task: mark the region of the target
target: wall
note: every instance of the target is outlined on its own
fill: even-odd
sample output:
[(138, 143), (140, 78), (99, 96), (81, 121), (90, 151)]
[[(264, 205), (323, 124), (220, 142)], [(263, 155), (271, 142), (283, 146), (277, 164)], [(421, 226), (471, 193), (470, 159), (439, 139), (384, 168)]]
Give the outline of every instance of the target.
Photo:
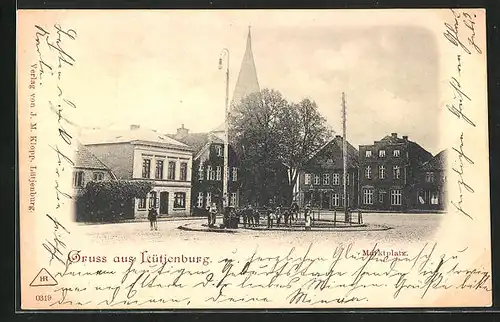
[(96, 169), (92, 169), (75, 167), (73, 170), (73, 176), (72, 180), (74, 180), (74, 173), (81, 171), (83, 171), (84, 175), (84, 180), (83, 187), (77, 187), (73, 186), (74, 191), (74, 195), (80, 195), (89, 181), (93, 181), (93, 175), (96, 171), (97, 172), (103, 173), (104, 176), (102, 181), (106, 181), (114, 179), (113, 178), (110, 172), (106, 170)]
[[(170, 148), (166, 148), (140, 144), (142, 145), (134, 145), (133, 158), (133, 166), (132, 179), (145, 180), (142, 177), (142, 167), (143, 159), (147, 158), (151, 160), (150, 177), (149, 179), (153, 181), (153, 190), (157, 192), (157, 206), (159, 207), (161, 202), (160, 197), (160, 192), (168, 192), (168, 209), (167, 214), (161, 214), (159, 215), (178, 216), (188, 216), (191, 212), (191, 198), (192, 158), (192, 153), (187, 151), (181, 151)], [(139, 201), (137, 198), (135, 201), (135, 210), (136, 218), (146, 218), (150, 204), (149, 194), (148, 196), (145, 209), (138, 209)], [(185, 208), (174, 209), (174, 200), (176, 192), (184, 192), (186, 195)], [(156, 160), (163, 160), (163, 179), (155, 179), (156, 167)], [(168, 162), (173, 160), (176, 164), (174, 180), (168, 179)], [(182, 162), (187, 162), (187, 176), (186, 180), (180, 180), (180, 166)]]
[[(221, 206), (222, 204), (224, 172), (224, 145), (221, 143), (211, 143), (205, 153), (202, 153), (197, 160), (193, 161), (192, 174), (192, 183), (193, 187), (192, 192), (192, 200), (191, 204), (195, 212), (200, 212), (196, 209), (198, 195), (201, 191), (204, 195), (203, 208), (207, 208), (206, 199), (207, 192), (211, 192), (211, 202), (216, 202)], [(228, 194), (235, 193), (237, 194), (237, 205), (239, 205), (240, 195), (239, 188), (241, 176), (239, 169), (237, 171), (238, 176), (236, 181), (233, 181), (233, 168), (238, 166), (238, 159), (234, 151), (230, 145), (229, 147), (229, 159), (228, 161), (229, 171)], [(207, 180), (207, 167), (210, 165), (215, 172), (218, 166), (221, 167), (221, 180)], [(203, 167), (203, 179), (200, 181), (199, 170), (200, 162)], [(220, 156), (218, 156), (216, 151), (217, 147), (220, 147), (222, 152)]]

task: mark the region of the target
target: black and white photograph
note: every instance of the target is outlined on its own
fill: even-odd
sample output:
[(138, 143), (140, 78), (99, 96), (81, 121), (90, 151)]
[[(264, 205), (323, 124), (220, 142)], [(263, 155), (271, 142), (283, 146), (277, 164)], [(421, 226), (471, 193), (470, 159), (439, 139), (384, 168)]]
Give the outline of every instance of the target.
[(27, 103), (19, 108), (20, 131), (26, 131), (26, 211), (36, 213), (39, 222), (27, 223), (23, 232), (37, 232), (27, 245), (40, 257), (29, 272), (33, 284), (55, 280), (43, 302), (28, 298), (29, 307), (97, 309), (118, 308), (266, 308), (484, 306), (491, 302), (490, 252), (479, 240), (489, 238), (489, 210), (488, 161), (484, 11), (453, 9), (421, 10), (231, 10), (27, 11), (21, 16), (20, 57), (28, 85), (19, 93)]

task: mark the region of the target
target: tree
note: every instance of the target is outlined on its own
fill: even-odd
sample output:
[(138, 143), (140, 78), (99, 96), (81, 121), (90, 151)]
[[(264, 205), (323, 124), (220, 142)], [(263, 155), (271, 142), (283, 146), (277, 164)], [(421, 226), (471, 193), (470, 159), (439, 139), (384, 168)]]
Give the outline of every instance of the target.
[(279, 135), (280, 141), (279, 147), (281, 160), (287, 169), (287, 174), (289, 194), (291, 196), (293, 192), (293, 188), (297, 181), (299, 172), (309, 163), (311, 157), (317, 153), (322, 147), (332, 139), (333, 132), (328, 128), (326, 119), (321, 115), (315, 102), (307, 98), (299, 102), (291, 104), (290, 108), (284, 112), (281, 123), (283, 132)]
[(133, 214), (135, 198), (145, 198), (152, 189), (152, 182), (140, 180), (135, 181), (121, 180), (113, 180), (111, 181), (92, 181), (88, 182), (82, 195), (78, 196), (76, 203), (77, 219), (80, 221), (105, 222), (112, 222), (122, 220)]
[(241, 159), (241, 170), (244, 177), (243, 183), (244, 197), (247, 201), (263, 203), (267, 203), (271, 197), (277, 197), (286, 202), (291, 202), (293, 189), (298, 177), (298, 173), (306, 164), (312, 155), (316, 152), (331, 138), (331, 133), (326, 126), (326, 119), (321, 116), (315, 102), (305, 99), (298, 103), (288, 103), (277, 90), (265, 89), (260, 92), (244, 97), (240, 104), (235, 106), (230, 118), (230, 136)]
[(275, 185), (276, 167), (279, 160), (279, 139), (276, 134), (281, 133), (279, 116), (288, 105), (288, 103), (279, 92), (273, 90), (265, 89), (258, 93), (252, 94), (244, 98), (239, 105), (235, 106), (230, 118), (232, 143), (240, 157), (240, 165), (242, 177), (243, 198), (250, 202), (265, 204), (275, 192)]

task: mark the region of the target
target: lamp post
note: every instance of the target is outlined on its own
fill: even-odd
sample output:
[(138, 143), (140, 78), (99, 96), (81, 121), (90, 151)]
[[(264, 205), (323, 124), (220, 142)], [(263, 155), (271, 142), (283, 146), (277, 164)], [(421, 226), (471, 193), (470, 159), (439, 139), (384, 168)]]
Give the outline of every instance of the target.
[(228, 162), (228, 156), (229, 158), (228, 149), (228, 142), (229, 138), (228, 133), (228, 125), (229, 108), (228, 104), (229, 88), (229, 62), (230, 54), (228, 49), (224, 48), (221, 53), (219, 60), (219, 70), (222, 70), (223, 66), (223, 57), (227, 57), (226, 64), (226, 79), (225, 102), (225, 127), (224, 150), (224, 163), (223, 186), (223, 207), (229, 207), (228, 188), (229, 175)]

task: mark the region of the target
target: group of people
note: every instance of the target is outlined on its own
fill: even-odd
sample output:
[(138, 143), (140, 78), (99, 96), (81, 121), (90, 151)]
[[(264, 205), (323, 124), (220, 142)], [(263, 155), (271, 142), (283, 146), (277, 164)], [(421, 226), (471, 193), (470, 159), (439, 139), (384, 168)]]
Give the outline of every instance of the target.
[[(243, 228), (260, 226), (261, 213), (250, 204), (248, 204), (237, 211), (232, 207), (227, 207), (225, 210), (223, 220), (223, 226), (227, 228), (237, 228), (240, 216), (243, 220)], [(282, 224), (286, 227), (291, 227), (292, 223), (298, 221), (299, 208), (298, 204), (294, 202), (289, 209), (284, 209), (280, 206), (274, 207), (270, 206), (263, 209), (267, 220), (267, 228), (274, 228), (274, 221), (279, 228)], [(219, 212), (216, 203), (212, 203), (208, 208), (207, 223), (208, 227), (215, 227), (216, 221), (216, 217)], [(158, 214), (157, 208), (153, 206), (149, 208), (148, 215), (148, 219), (150, 223), (150, 230), (158, 230), (158, 226), (157, 222)], [(306, 229), (310, 221), (310, 204), (307, 204), (304, 210), (304, 217), (306, 224)]]
[[(287, 227), (291, 227), (292, 223), (298, 220), (299, 207), (297, 203), (293, 203), (290, 208), (284, 209), (280, 206), (275, 207), (269, 206), (264, 208), (263, 212), (267, 220), (267, 228), (273, 228), (275, 222), (277, 227), (283, 226)], [(261, 212), (253, 208), (252, 205), (246, 205), (241, 211), (241, 215), (243, 220), (243, 224), (244, 228), (248, 227), (258, 227), (260, 223), (260, 219)]]

